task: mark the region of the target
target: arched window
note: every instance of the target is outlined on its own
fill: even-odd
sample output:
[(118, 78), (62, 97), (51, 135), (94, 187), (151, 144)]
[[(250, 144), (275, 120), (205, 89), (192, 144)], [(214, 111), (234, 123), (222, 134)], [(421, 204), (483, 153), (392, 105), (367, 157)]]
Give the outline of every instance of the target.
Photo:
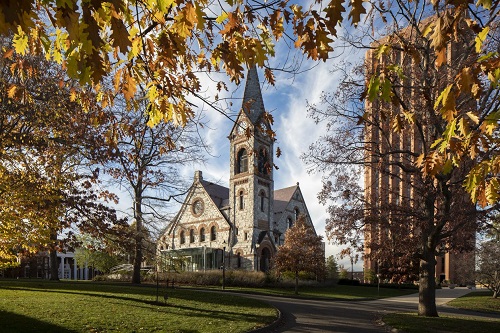
[(185, 235), (184, 231), (181, 231), (180, 234), (180, 244), (184, 244), (185, 242)]
[(194, 243), (194, 237), (195, 239), (194, 234), (194, 229), (190, 229), (190, 236), (189, 234), (190, 243)]
[(210, 239), (211, 241), (215, 241), (217, 237), (216, 228), (215, 226), (212, 226), (210, 230)]
[(287, 224), (288, 228), (290, 228), (294, 225), (293, 224), (292, 218), (288, 217), (287, 220)]
[(199, 235), (200, 242), (204, 242), (205, 240), (205, 230), (206, 229), (202, 228), (200, 230), (200, 237)]
[(244, 209), (244, 195), (243, 191), (240, 191), (239, 194), (239, 208), (240, 210)]
[(265, 208), (265, 193), (266, 192), (262, 191), (259, 193), (260, 201), (260, 211), (263, 212), (264, 212)]
[(238, 151), (237, 158), (237, 172), (235, 173), (240, 173), (247, 172), (248, 170), (248, 157), (246, 149), (243, 148)]
[(237, 268), (241, 268), (241, 254), (239, 251), (237, 254)]
[(295, 220), (297, 220), (299, 216), (300, 211), (298, 210), (300, 209), (296, 208), (294, 210)]
[(258, 160), (258, 172), (265, 175), (269, 173), (270, 169), (268, 154), (267, 149), (263, 148), (261, 148), (259, 149)]

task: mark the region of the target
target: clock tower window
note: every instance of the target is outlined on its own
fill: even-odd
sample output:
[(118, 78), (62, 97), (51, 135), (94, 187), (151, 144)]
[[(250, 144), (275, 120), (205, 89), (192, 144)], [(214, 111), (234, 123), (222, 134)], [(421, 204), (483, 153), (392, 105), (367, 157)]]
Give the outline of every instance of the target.
[(248, 157), (246, 149), (243, 148), (239, 150), (237, 156), (237, 173), (241, 173), (249, 171), (248, 170)]

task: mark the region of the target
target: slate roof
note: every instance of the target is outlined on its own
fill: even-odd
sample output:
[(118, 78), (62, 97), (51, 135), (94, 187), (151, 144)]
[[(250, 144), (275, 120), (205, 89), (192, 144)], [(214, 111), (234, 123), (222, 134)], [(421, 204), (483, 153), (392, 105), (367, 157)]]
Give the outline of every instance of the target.
[(210, 196), (219, 209), (229, 205), (229, 189), (223, 186), (215, 184), (204, 180), (200, 180), (202, 185), (206, 191)]
[[(243, 99), (242, 107), (244, 111), (247, 115), (252, 123), (256, 124), (260, 117), (265, 111), (264, 104), (261, 92), (259, 79), (256, 67), (254, 66), (248, 70), (245, 88)], [(248, 102), (249, 107), (246, 106)]]
[(280, 218), (286, 208), (292, 197), (299, 185), (295, 185), (293, 186), (277, 190), (274, 191), (274, 221), (278, 222)]

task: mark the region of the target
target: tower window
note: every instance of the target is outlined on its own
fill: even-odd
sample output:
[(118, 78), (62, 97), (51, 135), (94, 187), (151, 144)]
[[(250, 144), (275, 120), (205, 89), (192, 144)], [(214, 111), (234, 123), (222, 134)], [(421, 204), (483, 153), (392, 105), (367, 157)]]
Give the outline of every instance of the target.
[(243, 148), (238, 151), (237, 158), (237, 173), (241, 173), (249, 171), (248, 170), (248, 157), (246, 149)]
[(210, 239), (211, 241), (215, 241), (217, 237), (216, 228), (215, 226), (212, 226), (210, 230)]
[(190, 229), (190, 233), (189, 237), (190, 243), (194, 243), (194, 237), (195, 239), (194, 234), (194, 229)]
[(259, 193), (260, 199), (260, 208), (261, 212), (264, 212), (265, 204), (265, 193), (266, 192), (262, 191)]
[(180, 234), (180, 244), (184, 244), (185, 242), (185, 235), (184, 231), (181, 231)]
[(269, 173), (270, 168), (268, 154), (267, 150), (265, 148), (261, 148), (259, 151), (258, 158), (258, 172), (265, 175)]
[(200, 242), (204, 242), (205, 240), (205, 230), (206, 229), (202, 228), (200, 230)]
[(240, 191), (239, 194), (239, 208), (240, 210), (244, 209), (244, 195), (243, 191)]

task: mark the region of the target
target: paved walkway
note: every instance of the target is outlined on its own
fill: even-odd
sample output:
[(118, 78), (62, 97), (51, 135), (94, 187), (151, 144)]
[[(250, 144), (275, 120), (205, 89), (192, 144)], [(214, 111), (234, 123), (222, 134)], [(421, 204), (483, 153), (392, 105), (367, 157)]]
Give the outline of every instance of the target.
[[(409, 295), (372, 301), (343, 301), (321, 300), (310, 300), (258, 295), (242, 295), (242, 296), (260, 299), (268, 302), (280, 310), (282, 314), (282, 320), (271, 328), (259, 330), (259, 332), (298, 332), (305, 333), (334, 332), (357, 333), (377, 333), (387, 332), (387, 328), (376, 322), (385, 313), (404, 311), (418, 311), (418, 294)], [(447, 289), (436, 290), (436, 302), (439, 313), (445, 313), (465, 315), (473, 317), (485, 317), (500, 320), (500, 314), (486, 314), (456, 309), (445, 305), (448, 301), (466, 294), (472, 290), (464, 288)]]

